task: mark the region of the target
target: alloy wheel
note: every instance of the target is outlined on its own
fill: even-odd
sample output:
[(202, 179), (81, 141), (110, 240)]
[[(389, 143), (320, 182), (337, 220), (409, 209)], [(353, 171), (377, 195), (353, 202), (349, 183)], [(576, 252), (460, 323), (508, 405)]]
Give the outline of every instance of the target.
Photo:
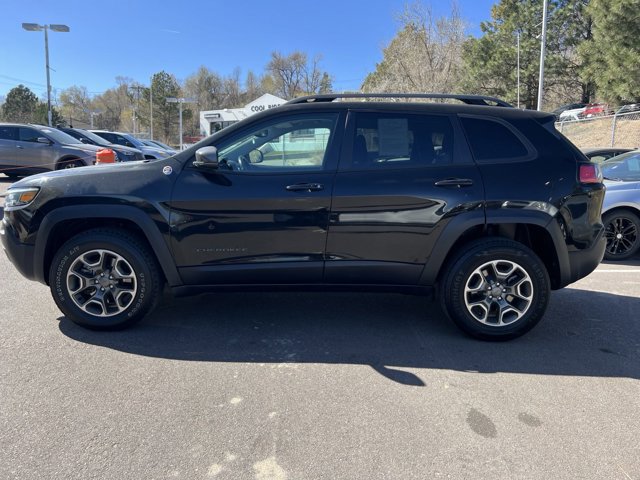
[(613, 217), (607, 225), (605, 233), (606, 239), (606, 252), (613, 256), (622, 256), (636, 249), (638, 241), (638, 226), (630, 219), (622, 217)]
[(109, 317), (122, 313), (134, 302), (138, 288), (135, 271), (129, 262), (119, 254), (105, 249), (93, 249), (79, 256), (72, 264), (67, 273), (66, 284), (69, 295), (77, 307), (89, 314), (100, 317)]
[(483, 264), (474, 270), (465, 282), (464, 297), (465, 305), (469, 314), (477, 321), (487, 326), (502, 327), (514, 323), (524, 316), (531, 306), (534, 293), (534, 289), (532, 279), (523, 267), (512, 261), (506, 260), (494, 260)]

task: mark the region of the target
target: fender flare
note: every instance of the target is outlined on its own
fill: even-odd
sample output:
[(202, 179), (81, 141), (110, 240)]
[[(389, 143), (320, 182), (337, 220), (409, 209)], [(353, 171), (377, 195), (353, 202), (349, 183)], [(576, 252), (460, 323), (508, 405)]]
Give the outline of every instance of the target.
[(419, 281), (420, 285), (435, 285), (441, 270), (455, 243), (470, 229), (479, 225), (520, 224), (528, 224), (544, 228), (550, 236), (555, 247), (560, 275), (559, 284), (566, 285), (571, 275), (571, 269), (567, 247), (561, 228), (557, 221), (544, 212), (532, 210), (518, 209), (517, 212), (509, 211), (495, 211), (486, 215), (486, 224), (484, 212), (480, 211), (475, 211), (460, 215), (452, 219), (445, 227), (436, 242), (434, 248), (425, 265)]
[(87, 211), (92, 211), (91, 218), (102, 218), (119, 219), (131, 221), (139, 226), (152, 249), (165, 276), (170, 287), (182, 285), (182, 282), (169, 248), (155, 222), (150, 218), (148, 214), (135, 207), (123, 205), (109, 205), (107, 212), (104, 205), (83, 204), (81, 205), (62, 207), (54, 210), (46, 215), (41, 222), (36, 239), (34, 255), (34, 275), (39, 282), (45, 283), (46, 273), (44, 269), (45, 254), (50, 234), (54, 227), (63, 221), (78, 219), (87, 219)]

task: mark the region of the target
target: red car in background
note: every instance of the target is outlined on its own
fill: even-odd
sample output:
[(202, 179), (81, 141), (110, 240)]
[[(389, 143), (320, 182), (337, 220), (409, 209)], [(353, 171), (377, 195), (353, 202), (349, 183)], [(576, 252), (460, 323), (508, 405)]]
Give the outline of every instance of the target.
[(588, 104), (585, 109), (580, 115), (583, 118), (588, 118), (596, 116), (601, 116), (609, 114), (610, 110), (608, 104), (598, 103)]

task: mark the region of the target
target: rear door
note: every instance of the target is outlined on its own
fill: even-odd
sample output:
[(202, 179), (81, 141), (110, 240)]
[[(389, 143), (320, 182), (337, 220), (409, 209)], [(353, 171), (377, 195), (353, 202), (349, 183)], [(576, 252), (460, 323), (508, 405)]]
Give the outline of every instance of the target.
[(332, 112), (277, 115), (248, 126), (239, 132), (223, 138), (214, 145), (218, 150), (220, 166), (216, 171), (187, 166), (176, 182), (171, 202), (172, 247), (179, 271), (186, 284), (277, 284), (320, 283), (322, 278), (332, 186), (338, 161), (339, 144), (342, 131), (338, 127), (340, 114)]
[(425, 264), (444, 226), (453, 218), (462, 214), (477, 216), (479, 224), (484, 221), (483, 204), (484, 196), (482, 180), (478, 169), (472, 160), (456, 118), (445, 114), (387, 113), (351, 111), (348, 118), (347, 136), (335, 182), (329, 229), (324, 281), (331, 283), (360, 283), (406, 285), (417, 285)]

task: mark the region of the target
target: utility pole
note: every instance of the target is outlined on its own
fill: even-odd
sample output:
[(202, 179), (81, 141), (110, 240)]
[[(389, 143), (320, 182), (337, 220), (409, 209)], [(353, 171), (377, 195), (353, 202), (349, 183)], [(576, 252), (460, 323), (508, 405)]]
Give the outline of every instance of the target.
[(195, 99), (190, 98), (186, 98), (166, 97), (166, 101), (169, 103), (179, 103), (179, 125), (180, 147), (181, 152), (183, 148), (183, 137), (182, 114), (182, 103), (195, 103)]
[(538, 97), (537, 102), (537, 110), (540, 111), (542, 110), (543, 95), (544, 75), (544, 64), (545, 56), (546, 40), (547, 18), (547, 10), (548, 0), (543, 0), (543, 17), (542, 22), (541, 45), (540, 63), (539, 78)]
[(140, 86), (142, 85), (136, 84), (130, 87), (134, 93), (134, 101), (133, 108), (134, 106), (133, 115), (133, 135), (136, 136), (136, 127), (138, 115), (137, 114), (139, 107), (140, 89), (144, 87)]

